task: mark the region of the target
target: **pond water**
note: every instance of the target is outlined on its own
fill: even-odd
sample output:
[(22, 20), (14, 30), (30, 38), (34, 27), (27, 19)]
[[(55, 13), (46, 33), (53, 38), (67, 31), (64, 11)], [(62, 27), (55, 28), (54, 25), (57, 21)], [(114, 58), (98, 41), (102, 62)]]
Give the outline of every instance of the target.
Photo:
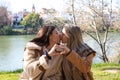
[[(16, 35), (14, 36), (0, 36), (0, 71), (13, 71), (19, 69), (21, 69), (23, 66), (23, 60), (22, 62), (23, 58), (24, 48), (26, 43), (33, 38), (34, 38), (34, 35)], [(115, 51), (117, 51), (116, 48), (117, 50), (116, 46), (119, 42), (120, 44), (120, 33), (110, 33), (110, 37), (109, 35), (110, 40), (108, 41), (109, 47), (108, 45), (109, 49), (108, 52), (110, 55), (111, 56), (115, 55), (113, 54), (118, 52)], [(89, 36), (85, 35), (84, 36), (84, 41), (94, 49), (98, 54), (100, 51), (100, 49), (96, 42), (91, 38)], [(94, 63), (99, 63), (103, 61), (99, 59), (97, 55), (94, 60)]]

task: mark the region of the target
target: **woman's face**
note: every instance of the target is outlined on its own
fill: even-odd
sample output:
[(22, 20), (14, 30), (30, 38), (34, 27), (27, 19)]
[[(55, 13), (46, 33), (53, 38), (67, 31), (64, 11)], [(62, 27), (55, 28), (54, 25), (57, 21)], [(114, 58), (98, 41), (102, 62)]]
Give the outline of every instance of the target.
[(60, 31), (59, 33), (58, 29), (54, 29), (51, 35), (50, 36), (50, 41), (57, 43), (61, 42), (60, 41)]
[(62, 30), (62, 39), (61, 37), (62, 43), (67, 43), (68, 39), (68, 37), (66, 33), (66, 32), (64, 27)]

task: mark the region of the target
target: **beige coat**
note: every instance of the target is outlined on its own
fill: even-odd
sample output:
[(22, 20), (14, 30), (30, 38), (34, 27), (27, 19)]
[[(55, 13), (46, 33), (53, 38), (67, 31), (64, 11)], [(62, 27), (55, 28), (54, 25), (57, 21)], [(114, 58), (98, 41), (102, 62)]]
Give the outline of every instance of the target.
[[(82, 51), (73, 51), (67, 56), (66, 57), (61, 55), (62, 56), (56, 56), (51, 59), (53, 60), (47, 60), (41, 52), (42, 48), (32, 43), (28, 43), (26, 46), (26, 49), (24, 55), (24, 71), (22, 75), (21, 76), (21, 80), (93, 80), (93, 76), (91, 70), (92, 62), (95, 55), (95, 51), (92, 50), (89, 46), (85, 45), (84, 45), (79, 49)], [(44, 69), (45, 70), (46, 70), (44, 74), (43, 76)], [(34, 51), (39, 50), (36, 52)]]
[[(24, 70), (22, 74), (21, 75), (20, 80), (63, 80), (62, 78), (61, 67), (62, 55), (60, 56), (51, 57), (53, 58), (50, 60), (46, 59), (45, 56), (42, 51), (42, 47), (40, 47), (37, 45), (33, 43), (29, 42), (30, 43), (27, 43), (25, 52), (24, 53)], [(44, 71), (45, 69), (45, 73)], [(44, 77), (43, 75), (44, 73)]]

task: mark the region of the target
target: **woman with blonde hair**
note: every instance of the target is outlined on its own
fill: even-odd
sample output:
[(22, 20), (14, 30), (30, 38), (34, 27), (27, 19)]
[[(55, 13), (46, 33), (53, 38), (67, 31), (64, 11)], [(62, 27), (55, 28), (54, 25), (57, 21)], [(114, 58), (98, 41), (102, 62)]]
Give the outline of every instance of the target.
[(63, 54), (64, 56), (63, 62), (62, 65), (63, 72), (64, 76), (64, 80), (93, 80), (93, 76), (91, 70), (92, 62), (96, 52), (85, 43), (84, 42), (82, 37), (82, 33), (79, 27), (77, 26), (67, 26), (69, 25), (65, 26), (64, 27), (62, 31), (62, 43), (68, 44), (66, 45), (68, 46), (62, 45), (61, 46), (62, 49), (63, 47), (64, 51), (63, 51), (59, 54)]

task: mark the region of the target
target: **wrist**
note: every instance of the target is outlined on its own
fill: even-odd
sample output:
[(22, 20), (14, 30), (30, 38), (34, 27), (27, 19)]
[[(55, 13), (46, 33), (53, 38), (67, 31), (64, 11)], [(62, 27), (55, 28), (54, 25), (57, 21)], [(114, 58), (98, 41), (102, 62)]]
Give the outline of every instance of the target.
[(69, 49), (69, 50), (66, 54), (67, 57), (72, 51), (72, 49)]
[(48, 59), (51, 60), (51, 56), (49, 55), (47, 51), (45, 51), (45, 54)]

